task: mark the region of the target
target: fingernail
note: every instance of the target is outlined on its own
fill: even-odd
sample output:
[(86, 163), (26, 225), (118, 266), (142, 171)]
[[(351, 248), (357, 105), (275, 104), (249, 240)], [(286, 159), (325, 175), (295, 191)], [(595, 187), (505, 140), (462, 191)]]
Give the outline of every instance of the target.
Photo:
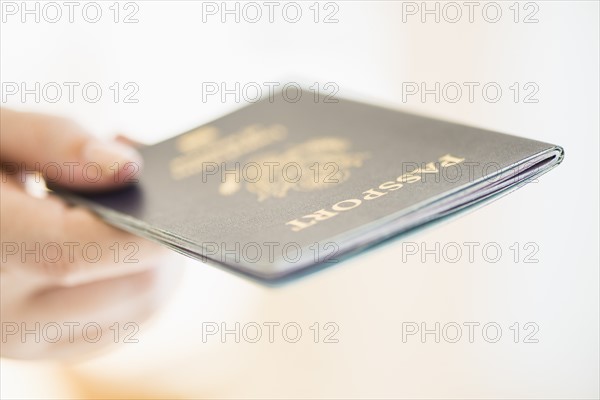
[(91, 141), (84, 147), (83, 155), (87, 162), (99, 164), (104, 172), (108, 174), (114, 174), (124, 168), (129, 163), (136, 164), (140, 169), (143, 161), (140, 154), (132, 147), (118, 142), (98, 141)]

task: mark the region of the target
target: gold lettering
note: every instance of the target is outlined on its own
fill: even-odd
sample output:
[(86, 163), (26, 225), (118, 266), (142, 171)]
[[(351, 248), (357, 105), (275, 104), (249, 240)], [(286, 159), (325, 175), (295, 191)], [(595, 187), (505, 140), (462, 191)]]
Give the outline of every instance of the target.
[(218, 138), (218, 130), (213, 127), (201, 128), (184, 136), (177, 142), (176, 146), (182, 153), (174, 158), (170, 163), (171, 174), (174, 179), (179, 180), (201, 173), (206, 162), (222, 162), (239, 159), (241, 157), (285, 138), (288, 132), (284, 126), (277, 124), (266, 127), (256, 124), (246, 127), (223, 138)]
[[(435, 173), (439, 172), (434, 162), (425, 164), (425, 168), (418, 168), (397, 178), (397, 181), (388, 181), (379, 185), (378, 189), (392, 191), (398, 190), (403, 187), (403, 183), (413, 183), (421, 180), (421, 176), (413, 174), (422, 173)], [(338, 214), (323, 209), (314, 213), (286, 223), (292, 227), (292, 231), (299, 231), (313, 225), (322, 220), (328, 219)], [(346, 211), (357, 207), (363, 203), (358, 199), (351, 199), (338, 202), (331, 207), (333, 211)], [(454, 157), (449, 154), (439, 158), (440, 166), (445, 167), (452, 166), (460, 163), (466, 159)], [(371, 200), (383, 196), (388, 193), (378, 191), (374, 189), (370, 189), (363, 192), (364, 200)], [(306, 222), (299, 220), (308, 218), (313, 220)]]
[[(358, 206), (362, 203), (362, 201), (357, 199), (349, 199), (351, 200), (347, 200), (341, 201), (332, 206), (332, 209), (336, 211), (344, 211), (352, 209)], [(354, 205), (347, 207), (342, 207), (344, 206), (340, 205), (344, 203), (351, 203)]]
[(415, 171), (410, 172), (413, 174), (418, 173), (438, 173), (439, 171), (434, 162), (429, 162), (431, 163), (426, 164), (425, 168), (420, 168)]
[(393, 191), (397, 190), (403, 187), (403, 184), (401, 183), (397, 183), (393, 181), (389, 181), (384, 183), (379, 186), (379, 189)]
[(441, 167), (446, 167), (458, 164), (464, 161), (466, 159), (462, 158), (454, 157), (449, 154), (446, 155), (441, 157), (440, 156), (439, 160)]
[(417, 175), (410, 175), (413, 173), (411, 172), (410, 174), (406, 174), (402, 175), (399, 177), (397, 179), (398, 182), (407, 183), (413, 183), (418, 181), (421, 180), (421, 176)]
[(176, 146), (179, 151), (183, 153), (193, 151), (202, 147), (214, 141), (218, 137), (219, 133), (217, 128), (213, 126), (204, 126), (196, 129), (179, 137), (176, 142)]
[(384, 192), (380, 192), (373, 190), (375, 189), (370, 189), (362, 193), (365, 194), (364, 199), (365, 200), (370, 200), (375, 199), (382, 196), (388, 194)]
[[(338, 214), (324, 209), (322, 209), (312, 214), (304, 216), (298, 219), (293, 220), (286, 223), (286, 225), (292, 226), (292, 231), (296, 232), (306, 228), (315, 224), (319, 221), (325, 220), (330, 218)], [(312, 217), (312, 221), (306, 222), (300, 221), (300, 219), (307, 219)]]

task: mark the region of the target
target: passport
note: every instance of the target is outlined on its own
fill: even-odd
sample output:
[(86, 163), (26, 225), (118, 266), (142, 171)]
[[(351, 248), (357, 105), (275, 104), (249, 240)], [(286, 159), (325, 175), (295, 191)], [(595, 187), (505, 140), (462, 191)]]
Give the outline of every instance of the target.
[(308, 96), (291, 101), (280, 93), (270, 98), (256, 102), (197, 128), (159, 143), (141, 148), (145, 168), (138, 181), (123, 190), (100, 194), (59, 193), (72, 202), (89, 208), (111, 224), (125, 230), (161, 243), (182, 254), (263, 280), (275, 280), (303, 272), (312, 267), (335, 264), (347, 256), (390, 238), (491, 200), (522, 186), (558, 165), (564, 157), (563, 149), (555, 145), (347, 100)]

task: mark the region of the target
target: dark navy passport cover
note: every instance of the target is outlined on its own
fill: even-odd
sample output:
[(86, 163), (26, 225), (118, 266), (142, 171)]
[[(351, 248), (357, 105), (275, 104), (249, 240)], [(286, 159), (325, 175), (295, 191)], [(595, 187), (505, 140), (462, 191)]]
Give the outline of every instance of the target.
[(336, 263), (343, 254), (358, 250), (509, 191), (548, 171), (562, 161), (564, 151), (559, 146), (341, 99), (332, 104), (308, 95), (293, 103), (279, 95), (247, 106), (212, 122), (162, 142), (140, 149), (144, 162), (144, 170), (138, 182), (123, 190), (96, 195), (61, 193), (75, 203), (89, 207), (111, 224), (159, 242), (193, 258), (218, 264), (258, 278), (276, 279), (312, 266)]

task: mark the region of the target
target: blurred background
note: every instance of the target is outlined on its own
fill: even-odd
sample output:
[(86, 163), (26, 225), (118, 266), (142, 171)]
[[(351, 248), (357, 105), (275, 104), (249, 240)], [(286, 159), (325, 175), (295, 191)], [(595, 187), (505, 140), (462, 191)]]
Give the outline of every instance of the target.
[[(174, 295), (136, 335), (139, 343), (124, 343), (99, 355), (68, 364), (0, 360), (2, 398), (446, 398), (599, 398), (598, 152), (599, 128), (599, 4), (595, 1), (406, 2), (396, 1), (273, 2), (209, 2), (191, 1), (77, 2), (71, 20), (64, 2), (2, 2), (1, 55), (2, 106), (72, 117), (99, 136), (109, 137), (121, 132), (143, 143), (156, 143), (245, 105), (247, 97), (206, 95), (207, 82), (234, 88), (238, 85), (295, 82), (337, 95), (562, 145), (567, 153), (563, 164), (535, 182), (473, 213), (386, 244), (320, 272), (279, 287), (267, 287), (181, 256), (176, 262), (185, 265), (185, 277)], [(251, 323), (297, 323), (302, 329), (302, 339), (293, 344), (276, 335), (274, 341), (201, 340), (205, 322), (225, 323), (228, 328)], [(403, 242), (429, 248), (454, 242), (496, 243), (504, 255), (495, 263), (476, 251), (473, 261), (464, 256), (457, 262), (418, 255), (405, 257)], [(12, 94), (13, 84), (25, 82), (28, 88), (53, 82), (79, 82), (72, 102), (66, 89), (59, 100), (51, 89), (39, 99)], [(433, 336), (406, 336), (408, 322), (431, 329), (453, 323), (463, 327), (463, 337), (455, 343), (444, 334), (438, 344)], [(494, 342), (480, 328), (489, 323), (501, 327), (501, 338)], [(96, 103), (80, 89), (89, 82), (103, 91)], [(335, 330), (334, 343), (313, 339), (315, 322), (322, 337)], [(464, 323), (479, 323), (471, 341)]]

